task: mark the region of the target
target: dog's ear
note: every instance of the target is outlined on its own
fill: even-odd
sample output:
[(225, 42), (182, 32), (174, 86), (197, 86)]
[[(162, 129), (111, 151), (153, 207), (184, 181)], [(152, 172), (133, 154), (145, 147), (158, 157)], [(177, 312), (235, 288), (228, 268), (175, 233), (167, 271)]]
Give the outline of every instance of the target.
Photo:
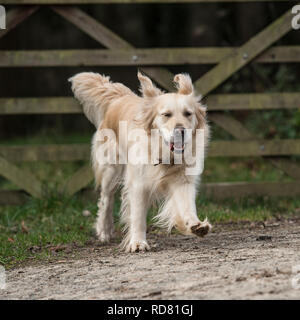
[(143, 97), (154, 97), (162, 94), (163, 92), (156, 87), (155, 86), (152, 82), (151, 79), (144, 75), (142, 75), (139, 71), (138, 73), (138, 78), (140, 82), (141, 87), (140, 88), (140, 92), (142, 93)]
[(194, 90), (191, 78), (190, 77), (188, 74), (176, 74), (173, 80), (175, 84), (179, 94), (181, 94), (188, 95), (193, 94)]
[(197, 103), (196, 106), (195, 110), (195, 114), (197, 119), (197, 129), (203, 128), (206, 123), (206, 110), (207, 110), (206, 106), (202, 105), (201, 103)]

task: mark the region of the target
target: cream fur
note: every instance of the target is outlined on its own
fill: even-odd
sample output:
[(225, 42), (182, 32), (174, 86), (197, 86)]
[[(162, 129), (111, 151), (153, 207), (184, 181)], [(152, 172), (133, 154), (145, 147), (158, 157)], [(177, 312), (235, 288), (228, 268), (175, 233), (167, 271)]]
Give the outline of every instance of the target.
[[(116, 135), (120, 147), (118, 157), (126, 150), (122, 147), (127, 144), (126, 137), (119, 135), (119, 121), (126, 121), (128, 125), (128, 131), (144, 127), (150, 135), (150, 129), (158, 129), (166, 143), (171, 145), (175, 127), (179, 126), (190, 130), (194, 136), (196, 129), (204, 129), (205, 145), (207, 145), (209, 137), (209, 129), (206, 119), (206, 109), (198, 102), (198, 98), (194, 96), (192, 81), (188, 75), (182, 74), (176, 75), (174, 79), (177, 89), (177, 93), (164, 93), (153, 85), (152, 81), (147, 77), (139, 73), (138, 77), (141, 84), (141, 98), (121, 83), (112, 83), (108, 77), (93, 73), (80, 73), (70, 79), (75, 97), (81, 102), (85, 115), (95, 126), (97, 130), (92, 142), (92, 160), (95, 177), (96, 185), (101, 187), (101, 193), (98, 205), (98, 218), (95, 226), (99, 239), (104, 242), (110, 240), (113, 234), (113, 220), (112, 213), (115, 191), (118, 186), (122, 186), (122, 199), (121, 216), (124, 226), (125, 235), (122, 245), (127, 252), (143, 251), (150, 248), (146, 239), (146, 218), (148, 208), (155, 202), (160, 203), (159, 212), (155, 219), (157, 224), (170, 230), (175, 227), (184, 234), (195, 234), (202, 237), (209, 231), (211, 227), (207, 220), (202, 222), (198, 219), (195, 202), (197, 188), (200, 181), (200, 175), (189, 176), (185, 174), (186, 164), (160, 164), (156, 166), (150, 163), (145, 165), (98, 163), (96, 154), (99, 147), (97, 135), (101, 129), (112, 129)], [(142, 142), (127, 142), (131, 145)], [(141, 148), (148, 148), (144, 144)], [(175, 156), (171, 153), (171, 158)]]

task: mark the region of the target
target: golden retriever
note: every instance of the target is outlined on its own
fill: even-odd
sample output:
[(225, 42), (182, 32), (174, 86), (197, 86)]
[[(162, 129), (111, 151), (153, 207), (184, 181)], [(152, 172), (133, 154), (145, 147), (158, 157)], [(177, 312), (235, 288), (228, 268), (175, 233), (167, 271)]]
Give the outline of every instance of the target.
[[(147, 224), (146, 219), (148, 210), (152, 203), (160, 200), (161, 204), (156, 219), (158, 225), (166, 227), (169, 231), (174, 227), (184, 234), (203, 236), (212, 228), (207, 219), (201, 222), (198, 218), (195, 201), (197, 189), (200, 180), (201, 166), (197, 166), (189, 160), (203, 159), (205, 150), (209, 137), (209, 127), (206, 120), (206, 109), (195, 95), (191, 79), (188, 74), (179, 74), (174, 77), (177, 93), (165, 93), (156, 87), (147, 76), (137, 73), (140, 84), (141, 97), (120, 83), (112, 83), (108, 77), (89, 72), (84, 72), (76, 75), (70, 79), (75, 97), (79, 100), (87, 117), (95, 126), (97, 130), (92, 140), (92, 161), (96, 184), (101, 187), (101, 193), (98, 205), (98, 216), (95, 227), (99, 240), (103, 242), (110, 241), (114, 230), (113, 212), (114, 194), (117, 187), (123, 185), (122, 196), (121, 216), (126, 234), (122, 243), (124, 249), (128, 252), (144, 251), (150, 249), (146, 237)], [(202, 147), (197, 155), (196, 132), (202, 132)], [(191, 173), (187, 174), (187, 169), (193, 169)], [(155, 131), (158, 139), (151, 133)], [(187, 150), (191, 150), (186, 158)]]

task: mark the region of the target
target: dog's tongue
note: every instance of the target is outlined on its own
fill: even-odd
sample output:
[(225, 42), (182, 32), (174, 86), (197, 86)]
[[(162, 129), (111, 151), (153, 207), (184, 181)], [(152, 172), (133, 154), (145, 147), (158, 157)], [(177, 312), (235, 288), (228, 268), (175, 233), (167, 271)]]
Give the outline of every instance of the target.
[(182, 141), (180, 138), (179, 140), (175, 140), (173, 146), (174, 147), (177, 149), (182, 149), (183, 147)]

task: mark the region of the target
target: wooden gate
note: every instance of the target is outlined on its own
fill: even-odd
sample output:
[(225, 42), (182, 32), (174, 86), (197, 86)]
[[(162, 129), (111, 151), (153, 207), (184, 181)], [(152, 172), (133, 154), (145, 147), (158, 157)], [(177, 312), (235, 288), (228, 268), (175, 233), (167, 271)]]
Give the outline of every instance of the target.
[[(141, 70), (166, 90), (173, 91), (172, 79), (174, 75), (170, 71), (155, 65), (210, 64), (216, 65), (194, 83), (196, 91), (207, 97), (207, 102), (210, 120), (230, 133), (237, 140), (231, 141), (212, 141), (209, 153), (210, 157), (234, 157), (253, 156), (262, 157), (293, 178), (293, 182), (229, 183), (209, 183), (204, 185), (207, 195), (220, 197), (256, 195), (291, 196), (300, 195), (300, 167), (286, 157), (300, 154), (300, 140), (260, 140), (240, 122), (226, 111), (237, 110), (286, 109), (299, 108), (300, 93), (232, 94), (209, 94), (216, 88), (236, 72), (251, 62), (264, 63), (300, 62), (300, 46), (271, 46), (277, 41), (293, 29), (291, 23), (293, 17), (291, 9), (244, 44), (238, 48), (231, 47), (138, 49), (116, 34), (74, 5), (80, 4), (127, 3), (178, 3), (247, 2), (245, 0), (113, 0), (1, 0), (3, 5), (20, 4), (24, 5), (7, 12), (7, 30), (0, 30), (0, 39), (39, 9), (39, 5), (47, 5), (56, 13), (80, 29), (107, 48), (103, 50), (74, 50), (0, 51), (0, 67), (29, 67), (90, 66), (139, 66)], [(0, 203), (22, 203), (26, 194), (39, 198), (43, 196), (43, 184), (32, 174), (19, 168), (15, 163), (22, 161), (63, 161), (88, 160), (90, 145), (66, 145), (16, 146), (0, 146), (0, 174), (15, 184), (22, 190), (10, 191), (0, 190)], [(66, 97), (48, 98), (36, 98), (0, 98), (0, 115), (17, 114), (55, 114), (82, 113), (81, 108), (73, 98)], [(84, 188), (92, 181), (93, 177), (90, 166), (86, 165), (72, 175), (60, 189), (71, 196)], [(251, 2), (258, 2), (263, 0), (251, 0)]]

